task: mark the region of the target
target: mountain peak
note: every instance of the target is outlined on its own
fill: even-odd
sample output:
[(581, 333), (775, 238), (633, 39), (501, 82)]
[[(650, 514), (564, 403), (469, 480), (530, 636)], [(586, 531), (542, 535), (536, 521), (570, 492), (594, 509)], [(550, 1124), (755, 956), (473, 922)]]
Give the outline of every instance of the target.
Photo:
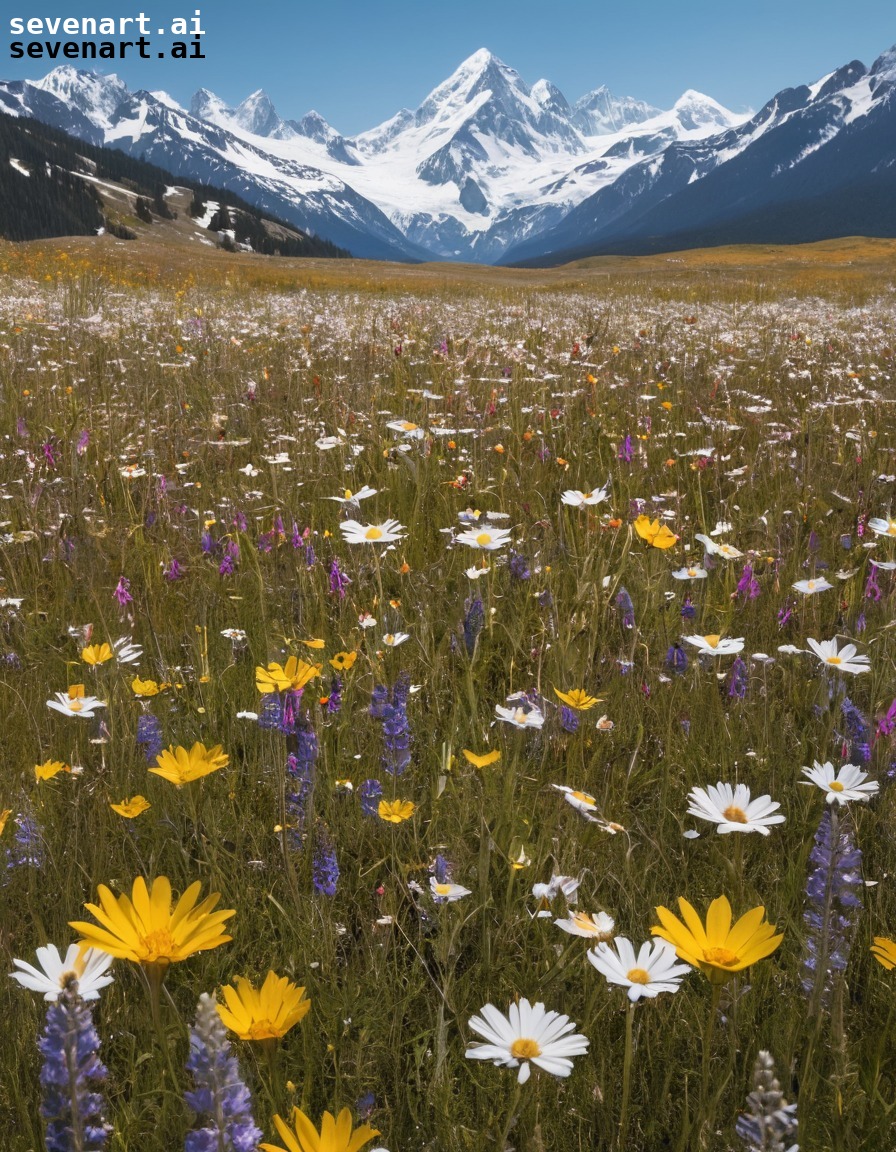
[(704, 131), (709, 126), (717, 126), (722, 129), (728, 128), (744, 122), (749, 116), (735, 114), (710, 97), (694, 89), (687, 89), (676, 101), (671, 110), (685, 130), (697, 130)]

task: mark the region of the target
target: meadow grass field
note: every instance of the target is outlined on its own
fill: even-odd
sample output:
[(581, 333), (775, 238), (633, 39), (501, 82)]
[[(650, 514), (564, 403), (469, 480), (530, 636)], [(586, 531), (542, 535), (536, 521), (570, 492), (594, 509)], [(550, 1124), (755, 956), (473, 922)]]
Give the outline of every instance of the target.
[[(35, 949), (86, 940), (117, 956), (89, 1002), (76, 996), (92, 987), (82, 959), (48, 969), (46, 994), (8, 980), (0, 1048), (0, 1128), (7, 1151), (251, 1152), (254, 1148), (427, 1150), (890, 1149), (896, 1139), (895, 949), (896, 647), (896, 304), (892, 242), (844, 241), (790, 250), (729, 250), (587, 263), (547, 272), (265, 260), (115, 244), (108, 239), (0, 247), (0, 642), (2, 865), (0, 956), (36, 966)], [(356, 1131), (311, 1140), (296, 1107), (315, 1124), (347, 1107)], [(760, 1052), (769, 1052), (781, 1092), (749, 1095)], [(231, 1008), (227, 1036), (196, 1010), (202, 993)], [(202, 902), (173, 916), (160, 878)], [(536, 1004), (569, 1018), (572, 1035), (548, 1035)], [(285, 979), (264, 998), (253, 995), (270, 971)]]

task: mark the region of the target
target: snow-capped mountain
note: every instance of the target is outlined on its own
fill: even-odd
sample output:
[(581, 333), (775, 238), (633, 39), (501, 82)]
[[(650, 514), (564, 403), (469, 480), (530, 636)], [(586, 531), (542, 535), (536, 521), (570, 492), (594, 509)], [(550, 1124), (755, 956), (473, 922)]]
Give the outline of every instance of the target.
[[(820, 194), (873, 172), (886, 183), (882, 158), (890, 155), (894, 52), (886, 53), (870, 70), (856, 61), (812, 84), (778, 93), (758, 114), (736, 115), (704, 94), (689, 89), (666, 111), (598, 86), (572, 104), (555, 84), (543, 78), (532, 85), (486, 49), (480, 49), (432, 91), (416, 110), (401, 109), (387, 121), (350, 139), (343, 136), (315, 111), (296, 119), (283, 118), (261, 88), (233, 109), (207, 89), (196, 92), (187, 111), (164, 93), (130, 92), (119, 79), (60, 66), (39, 82), (0, 82), (0, 110), (41, 119), (76, 135), (142, 155), (178, 174), (218, 182), (263, 208), (363, 256), (401, 259), (542, 260), (605, 246), (663, 242), (670, 234), (715, 228), (807, 193)], [(842, 158), (848, 154), (854, 167), (845, 172)]]

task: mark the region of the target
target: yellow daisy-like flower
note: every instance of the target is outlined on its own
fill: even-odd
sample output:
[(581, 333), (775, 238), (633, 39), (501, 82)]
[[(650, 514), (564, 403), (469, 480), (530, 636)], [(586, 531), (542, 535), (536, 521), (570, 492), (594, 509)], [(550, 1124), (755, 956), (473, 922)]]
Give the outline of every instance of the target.
[(378, 807), (378, 815), (384, 821), (397, 824), (409, 819), (414, 813), (416, 806), (411, 800), (397, 800), (390, 801), (380, 800)]
[(358, 651), (346, 652), (348, 651), (342, 651), (335, 654), (329, 661), (330, 665), (337, 671), (348, 671), (353, 667), (357, 659)]
[(13, 809), (4, 809), (0, 814), (0, 835), (2, 835), (8, 820), (12, 813)]
[(82, 649), (80, 654), (83, 661), (91, 666), (95, 666), (105, 663), (113, 658), (113, 651), (111, 647), (108, 643), (90, 645)]
[(259, 692), (265, 694), (290, 690), (299, 690), (321, 673), (322, 665), (312, 665), (296, 657), (289, 657), (284, 666), (273, 662), (266, 667), (256, 666), (256, 686)]
[(140, 794), (129, 799), (125, 799), (118, 803), (109, 802), (112, 810), (123, 817), (130, 819), (134, 818), (140, 815), (151, 807), (150, 803)]
[(478, 769), (487, 767), (497, 762), (501, 759), (501, 754), (500, 750), (493, 750), (485, 754), (477, 754), (467, 749), (463, 749), (462, 753), (465, 758), (470, 764)]
[(157, 695), (160, 690), (158, 683), (151, 679), (143, 680), (139, 677), (135, 677), (131, 684), (131, 688), (135, 695), (141, 697), (151, 697)]
[(668, 549), (677, 543), (678, 537), (665, 525), (661, 525), (658, 519), (651, 521), (649, 517), (643, 514), (634, 521), (634, 526), (636, 533), (651, 546), (660, 549)]
[(728, 899), (723, 894), (709, 905), (705, 928), (693, 906), (682, 897), (678, 901), (684, 922), (663, 906), (655, 909), (662, 925), (652, 927), (651, 932), (675, 946), (678, 957), (702, 971), (713, 984), (724, 984), (731, 976), (773, 953), (783, 939), (783, 934), (774, 935), (775, 926), (765, 921), (765, 908), (761, 906), (752, 909), (732, 925), (732, 911)]
[(307, 1115), (295, 1107), (292, 1116), (292, 1128), (277, 1114), (273, 1118), (278, 1134), (283, 1141), (283, 1146), (264, 1143), (259, 1144), (260, 1152), (358, 1152), (367, 1143), (381, 1133), (365, 1123), (353, 1130), (351, 1111), (345, 1107), (336, 1118), (330, 1112), (324, 1112), (319, 1133)]
[(222, 988), (227, 1007), (218, 1004), (218, 1012), (224, 1024), (242, 1040), (255, 1041), (267, 1041), (280, 1039), (293, 1027), (303, 1019), (309, 1010), (311, 1002), (305, 996), (305, 989), (292, 983), (288, 978), (270, 971), (261, 987), (257, 990), (248, 979), (239, 976), (235, 978), (236, 987), (229, 985)]
[(36, 779), (40, 781), (50, 780), (63, 771), (72, 771), (66, 763), (48, 759), (43, 764), (35, 765), (34, 771)]
[(601, 701), (602, 698), (592, 697), (582, 689), (574, 689), (569, 692), (562, 692), (555, 687), (554, 691), (557, 697), (565, 704), (572, 709), (585, 711), (591, 708)]
[(221, 745), (217, 745), (208, 750), (203, 743), (196, 742), (189, 751), (182, 746), (171, 746), (156, 757), (156, 766), (149, 769), (150, 773), (159, 775), (179, 787), (205, 776), (222, 768), (228, 764), (229, 756), (222, 751)]
[(70, 922), (70, 926), (81, 934), (80, 944), (98, 949), (116, 958), (138, 963), (157, 974), (163, 974), (171, 963), (183, 961), (195, 953), (212, 949), (233, 939), (223, 932), (224, 922), (235, 914), (235, 910), (213, 910), (221, 898), (216, 891), (197, 904), (202, 883), (197, 881), (190, 885), (172, 909), (172, 887), (166, 876), (153, 879), (148, 889), (146, 879), (139, 877), (134, 881), (131, 898), (124, 894), (117, 897), (104, 885), (98, 886), (99, 906), (87, 903), (85, 907), (99, 922), (99, 926), (90, 922)]
[(324, 648), (326, 643), (324, 639), (316, 638), (312, 638), (312, 639), (300, 641), (307, 648), (318, 650)]
[(892, 970), (896, 965), (896, 942), (888, 938), (880, 937), (875, 937), (874, 942), (870, 950), (875, 959), (887, 970)]

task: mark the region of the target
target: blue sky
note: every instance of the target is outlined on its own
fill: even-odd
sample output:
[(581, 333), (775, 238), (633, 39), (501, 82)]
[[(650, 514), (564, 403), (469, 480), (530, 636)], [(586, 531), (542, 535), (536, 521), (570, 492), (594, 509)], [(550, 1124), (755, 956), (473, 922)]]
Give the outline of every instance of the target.
[(53, 62), (9, 59), (10, 17), (131, 15), (146, 11), (155, 32), (175, 16), (190, 16), (201, 7), (206, 61), (137, 60), (93, 65), (102, 71), (115, 71), (133, 88), (165, 89), (183, 103), (202, 85), (234, 105), (259, 86), (267, 90), (282, 116), (296, 119), (313, 107), (342, 132), (350, 135), (383, 121), (404, 105), (413, 108), (470, 53), (485, 46), (518, 71), (529, 84), (544, 76), (557, 84), (571, 101), (598, 85), (668, 108), (686, 87), (701, 90), (736, 111), (759, 107), (780, 88), (813, 80), (855, 57), (867, 63), (896, 42), (896, 10), (892, 0), (743, 0), (737, 5), (716, 0), (615, 0), (451, 0), (334, 0), (318, 4), (303, 0), (188, 0), (181, 4), (167, 0), (71, 0), (61, 5), (52, 0), (8, 0), (0, 29), (0, 79), (35, 78), (49, 70)]

